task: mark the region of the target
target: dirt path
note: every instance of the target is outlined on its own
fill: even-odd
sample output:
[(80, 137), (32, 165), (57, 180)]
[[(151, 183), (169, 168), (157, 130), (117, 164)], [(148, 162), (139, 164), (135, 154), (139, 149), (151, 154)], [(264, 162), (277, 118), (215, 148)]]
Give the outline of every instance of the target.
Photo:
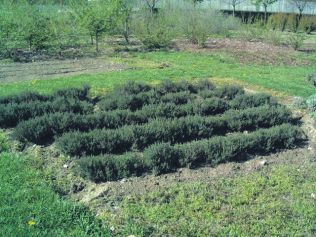
[(104, 73), (114, 71), (126, 70), (127, 66), (125, 65), (111, 62), (101, 59), (97, 59), (86, 58), (84, 59), (76, 59), (58, 60), (44, 61), (25, 63), (0, 63), (0, 84), (4, 83), (8, 83), (25, 81), (29, 81), (39, 79), (51, 79), (59, 77), (70, 76), (80, 74), (91, 74)]

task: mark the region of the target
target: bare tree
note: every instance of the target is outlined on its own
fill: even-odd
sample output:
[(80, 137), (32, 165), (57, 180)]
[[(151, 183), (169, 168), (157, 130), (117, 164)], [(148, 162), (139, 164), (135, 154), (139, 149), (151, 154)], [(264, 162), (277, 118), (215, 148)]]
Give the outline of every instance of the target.
[(306, 9), (307, 3), (313, 2), (316, 3), (316, 0), (290, 0), (291, 4), (292, 2), (293, 4), (298, 10), (299, 11), (299, 15), (297, 17), (296, 24), (296, 28), (297, 30), (298, 26), (303, 14), (303, 11)]
[(301, 19), (302, 15), (303, 12), (305, 8), (308, 1), (306, 0), (290, 0), (291, 4), (292, 2), (294, 6), (298, 9), (299, 13), (298, 22)]
[(264, 18), (265, 24), (267, 21), (267, 10), (268, 6), (272, 5), (273, 4), (279, 0), (252, 0), (253, 5), (258, 6), (262, 5), (264, 8), (264, 13), (265, 13)]
[(233, 15), (235, 18), (235, 14), (236, 6), (246, 1), (244, 0), (226, 0), (226, 2), (227, 4), (232, 6), (233, 8)]
[(150, 4), (150, 0), (147, 0), (146, 2), (148, 6), (150, 9), (151, 13), (156, 13), (157, 8), (156, 10), (156, 3), (160, 0), (151, 0), (151, 2)]

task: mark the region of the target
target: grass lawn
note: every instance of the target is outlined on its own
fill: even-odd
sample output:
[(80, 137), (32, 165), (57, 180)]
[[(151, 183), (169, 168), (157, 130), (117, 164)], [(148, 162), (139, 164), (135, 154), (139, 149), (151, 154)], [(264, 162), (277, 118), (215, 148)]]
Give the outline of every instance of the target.
[[(116, 227), (117, 233), (122, 235), (133, 234), (137, 236), (161, 235), (172, 236), (289, 236), (314, 236), (316, 232), (316, 183), (316, 172), (315, 167), (307, 167), (301, 170), (291, 166), (265, 168), (260, 171), (247, 174), (240, 174), (233, 178), (223, 178), (219, 180), (210, 180), (210, 184), (180, 185), (174, 188), (164, 189), (131, 199), (126, 199), (121, 208), (122, 214), (111, 221), (111, 225)], [(107, 219), (108, 215), (103, 217)]]
[(96, 219), (90, 211), (86, 208), (62, 199), (54, 192), (48, 182), (43, 171), (32, 168), (30, 159), (23, 157), (19, 157), (6, 153), (0, 153), (0, 194), (1, 198), (0, 207), (0, 236), (105, 236), (109, 235), (109, 231), (104, 223)]
[(249, 87), (258, 87), (273, 92), (277, 91), (278, 96), (294, 95), (306, 98), (316, 91), (306, 80), (307, 74), (315, 71), (316, 67), (302, 66), (291, 67), (289, 66), (264, 66), (254, 65), (242, 66), (230, 58), (215, 54), (205, 53), (169, 52), (153, 52), (151, 53), (133, 53), (134, 59), (116, 59), (114, 60), (127, 63), (134, 69), (118, 72), (113, 72), (105, 74), (87, 75), (79, 75), (54, 79), (5, 84), (0, 85), (0, 94), (4, 95), (21, 92), (27, 90), (36, 90), (40, 92), (50, 92), (58, 88), (73, 86), (79, 86), (89, 83), (92, 88), (92, 96), (102, 95), (116, 84), (122, 84), (131, 80), (152, 83), (157, 83), (167, 78), (174, 80), (184, 79), (188, 80), (210, 78), (218, 85), (229, 83), (240, 83)]

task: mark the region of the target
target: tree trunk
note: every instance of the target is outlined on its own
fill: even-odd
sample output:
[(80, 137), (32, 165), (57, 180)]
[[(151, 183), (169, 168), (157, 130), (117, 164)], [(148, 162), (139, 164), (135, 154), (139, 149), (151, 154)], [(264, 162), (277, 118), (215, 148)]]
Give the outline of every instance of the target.
[(303, 10), (299, 9), (299, 14), (296, 21), (296, 27), (295, 31), (297, 32), (298, 31), (299, 23), (302, 17), (302, 14)]
[(129, 37), (128, 30), (129, 32), (128, 22), (128, 18), (126, 18), (125, 22), (125, 26), (124, 37), (126, 41), (127, 44), (129, 44), (129, 38), (128, 35)]
[(233, 17), (235, 17), (235, 5), (233, 5)]
[(94, 44), (93, 39), (93, 35), (91, 33), (90, 38), (91, 45), (93, 45)]
[(267, 21), (267, 6), (264, 6), (265, 11), (264, 18), (264, 22), (266, 25)]
[(96, 52), (98, 53), (99, 52), (98, 43), (98, 34), (97, 32), (95, 36), (96, 42)]

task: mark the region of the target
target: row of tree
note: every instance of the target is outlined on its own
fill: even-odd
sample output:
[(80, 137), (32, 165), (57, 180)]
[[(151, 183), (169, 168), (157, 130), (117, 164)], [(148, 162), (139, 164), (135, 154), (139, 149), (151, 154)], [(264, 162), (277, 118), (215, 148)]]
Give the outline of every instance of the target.
[[(196, 5), (204, 0), (187, 0), (186, 4), (180, 5), (167, 0), (165, 7), (157, 11), (157, 0), (146, 0), (144, 8), (136, 11), (134, 0), (0, 0), (0, 57), (11, 57), (17, 48), (26, 48), (38, 50), (52, 49), (61, 53), (66, 48), (77, 48), (89, 41), (99, 52), (99, 42), (102, 35), (122, 35), (129, 44), (129, 38), (132, 33), (148, 48), (157, 48), (168, 47), (175, 36), (186, 36), (191, 42), (204, 46), (209, 35), (220, 33), (227, 36), (232, 29), (238, 29), (238, 21), (232, 17), (225, 16), (221, 13), (212, 9), (199, 9)], [(254, 0), (258, 4), (264, 4), (266, 11), (268, 6), (279, 0)], [(233, 7), (239, 4), (244, 0), (230, 0)], [(298, 23), (301, 17), (300, 13)]]
[(67, 1), (67, 5), (60, 7), (54, 3), (57, 1), (24, 1), (4, 0), (0, 7), (0, 51), (4, 48), (6, 52), (10, 52), (10, 46), (19, 42), (26, 42), (29, 48), (39, 50), (47, 48), (48, 44), (61, 49), (65, 46), (74, 45), (78, 43), (83, 35), (89, 34), (91, 38), (91, 43), (95, 39), (96, 49), (98, 52), (98, 42), (101, 34), (116, 30), (120, 23), (126, 21), (130, 14), (132, 9), (130, 5), (126, 4), (121, 0), (104, 0), (100, 1), (96, 0), (89, 1), (83, 0), (71, 0)]
[[(308, 3), (315, 3), (315, 8), (316, 6), (316, 0), (288, 0), (289, 3), (293, 4), (293, 5), (297, 10), (299, 14), (298, 15), (298, 21), (301, 20), (304, 10), (305, 10)], [(258, 6), (258, 7), (262, 6), (264, 9), (264, 19), (266, 23), (267, 21), (267, 17), (268, 7), (275, 3), (279, 1), (280, 0), (251, 0), (251, 2), (254, 6)], [(228, 0), (227, 2), (233, 9), (233, 16), (235, 16), (236, 7), (241, 4), (249, 0)]]
[(225, 16), (221, 13), (212, 9), (199, 9), (195, 7), (197, 2), (189, 3), (185, 6), (172, 5), (171, 3), (158, 12), (156, 6), (156, 1), (149, 3), (142, 9), (135, 11), (133, 2), (125, 0), (65, 0), (59, 5), (54, 1), (45, 0), (34, 2), (19, 0), (4, 0), (0, 6), (0, 55), (2, 51), (9, 55), (12, 53), (12, 48), (26, 48), (40, 50), (50, 48), (61, 52), (66, 48), (72, 47), (75, 48), (83, 44), (89, 37), (91, 44), (95, 45), (97, 51), (99, 51), (99, 42), (102, 35), (122, 35), (128, 44), (131, 33), (137, 37), (147, 48), (157, 48), (168, 47), (173, 37), (180, 35), (188, 37), (193, 43), (204, 44), (208, 35), (225, 31), (227, 32), (238, 25), (238, 20)]

